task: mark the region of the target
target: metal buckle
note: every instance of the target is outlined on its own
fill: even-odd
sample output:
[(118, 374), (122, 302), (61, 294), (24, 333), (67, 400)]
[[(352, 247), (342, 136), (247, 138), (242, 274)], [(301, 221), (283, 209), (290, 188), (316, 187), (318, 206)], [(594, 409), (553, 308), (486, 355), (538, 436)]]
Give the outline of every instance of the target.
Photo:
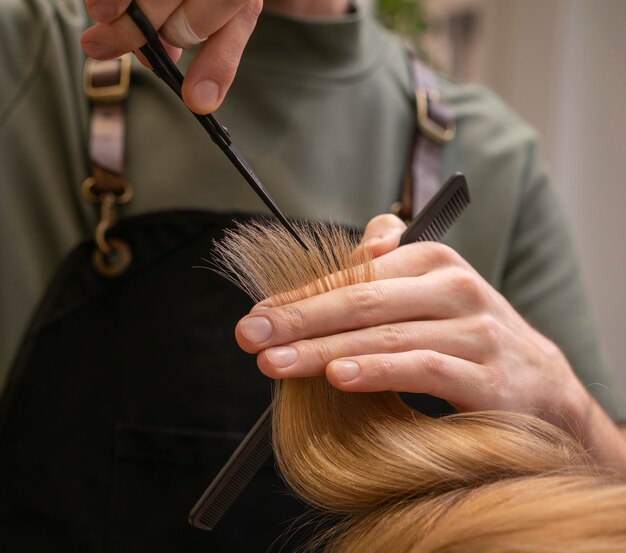
[[(102, 196), (107, 192), (100, 193), (96, 192), (95, 188), (97, 183), (95, 177), (91, 176), (85, 179), (82, 184), (81, 191), (83, 199), (90, 203), (95, 204), (100, 203)], [(124, 181), (120, 194), (114, 192), (116, 199), (116, 204), (127, 204), (132, 198), (134, 193), (133, 188), (128, 181)]]
[(132, 62), (130, 54), (126, 54), (110, 62), (119, 62), (119, 78), (117, 83), (105, 86), (94, 86), (93, 79), (97, 64), (106, 63), (88, 59), (85, 65), (83, 85), (84, 91), (90, 100), (99, 102), (108, 103), (120, 102), (126, 98), (129, 91), (131, 67)]
[(416, 92), (417, 116), (417, 120), (419, 128), (425, 137), (438, 144), (445, 144), (450, 142), (454, 138), (456, 131), (456, 126), (454, 122), (450, 122), (447, 126), (442, 126), (431, 118), (429, 112), (429, 102), (435, 102), (439, 100), (439, 93), (422, 88), (418, 88)]

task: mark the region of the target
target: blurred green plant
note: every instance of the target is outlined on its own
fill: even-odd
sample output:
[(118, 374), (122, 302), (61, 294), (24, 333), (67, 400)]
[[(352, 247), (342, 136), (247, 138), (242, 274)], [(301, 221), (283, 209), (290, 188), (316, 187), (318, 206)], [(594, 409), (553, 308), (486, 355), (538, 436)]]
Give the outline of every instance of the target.
[(410, 39), (415, 43), (420, 35), (427, 27), (427, 19), (425, 9), (421, 0), (376, 0), (376, 8), (378, 16), (385, 25)]

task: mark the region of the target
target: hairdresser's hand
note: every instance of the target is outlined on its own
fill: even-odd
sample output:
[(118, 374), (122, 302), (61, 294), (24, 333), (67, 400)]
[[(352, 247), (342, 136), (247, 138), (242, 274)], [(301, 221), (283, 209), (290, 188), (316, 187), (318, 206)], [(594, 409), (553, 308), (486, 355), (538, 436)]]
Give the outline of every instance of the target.
[(245, 351), (258, 354), (258, 364), (262, 372), (273, 378), (302, 377), (325, 374), (333, 386), (345, 391), (380, 391), (387, 390), (426, 393), (445, 399), (462, 411), (500, 409), (537, 414), (558, 423), (586, 393), (561, 352), (553, 343), (529, 326), (504, 298), (452, 249), (436, 243), (419, 243), (397, 248), (404, 225), (393, 216), (382, 216), (372, 220), (363, 239), (378, 257), (374, 260), (375, 282), (339, 289), (282, 307), (256, 308), (238, 324), (235, 336)]
[[(159, 30), (169, 54), (175, 61), (180, 57), (181, 49), (202, 43), (187, 72), (183, 87), (183, 97), (186, 104), (197, 113), (208, 113), (218, 108), (232, 82), (244, 48), (253, 30), (262, 7), (263, 0), (137, 0), (138, 5), (155, 28)], [(83, 33), (82, 44), (87, 55), (97, 59), (111, 59), (139, 48), (146, 42), (143, 36), (125, 12), (131, 0), (85, 0), (89, 15), (98, 22)]]

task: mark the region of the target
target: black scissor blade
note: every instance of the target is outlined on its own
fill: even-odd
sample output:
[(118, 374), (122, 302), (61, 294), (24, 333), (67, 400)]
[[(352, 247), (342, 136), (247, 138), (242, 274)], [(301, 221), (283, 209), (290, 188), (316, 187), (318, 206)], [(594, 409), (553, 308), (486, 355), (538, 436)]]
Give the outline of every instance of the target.
[[(246, 181), (280, 222), (286, 228), (302, 247), (306, 247), (296, 231), (293, 225), (283, 213), (254, 172), (249, 164), (234, 145), (227, 131), (212, 114), (202, 115), (193, 113), (195, 117), (211, 137), (212, 141), (219, 146)], [(140, 9), (134, 0), (127, 7), (127, 12), (147, 40), (147, 44), (139, 48), (152, 66), (154, 73), (161, 79), (182, 99), (182, 84), (185, 78), (165, 50), (156, 31)]]
[(224, 149), (220, 146), (235, 167), (248, 183), (258, 196), (262, 198), (265, 204), (275, 216), (301, 246), (306, 249), (306, 246), (293, 225), (282, 212), (267, 191), (248, 163), (238, 150), (232, 143)]

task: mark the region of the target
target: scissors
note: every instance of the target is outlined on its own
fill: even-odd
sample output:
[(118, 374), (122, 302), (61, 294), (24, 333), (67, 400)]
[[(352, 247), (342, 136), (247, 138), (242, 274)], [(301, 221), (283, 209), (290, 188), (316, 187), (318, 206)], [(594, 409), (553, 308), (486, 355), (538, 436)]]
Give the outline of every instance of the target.
[[(297, 233), (293, 225), (280, 209), (246, 160), (233, 143), (227, 128), (220, 124), (212, 114), (202, 115), (192, 113), (210, 136), (213, 142), (221, 149), (238, 171), (270, 210), (302, 247), (307, 247)], [(153, 72), (162, 80), (182, 99), (182, 85), (184, 77), (167, 53), (161, 42), (157, 32), (138, 6), (133, 0), (127, 9), (127, 13), (148, 41), (140, 50), (151, 64)]]

